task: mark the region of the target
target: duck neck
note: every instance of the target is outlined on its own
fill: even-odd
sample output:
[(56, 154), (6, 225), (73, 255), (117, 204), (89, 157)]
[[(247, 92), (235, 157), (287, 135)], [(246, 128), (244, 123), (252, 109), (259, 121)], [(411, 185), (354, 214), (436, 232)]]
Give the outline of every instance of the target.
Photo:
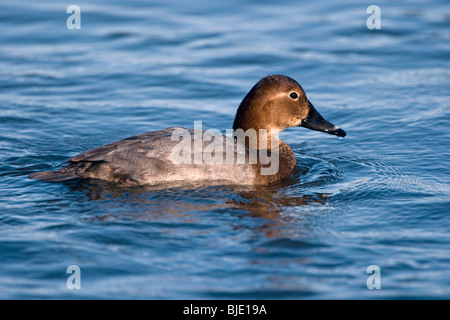
[(242, 144), (251, 149), (265, 150), (269, 150), (273, 151), (277, 150), (280, 143), (279, 136), (279, 129), (270, 129), (250, 128), (246, 129), (240, 128), (234, 128), (234, 137), (237, 142)]

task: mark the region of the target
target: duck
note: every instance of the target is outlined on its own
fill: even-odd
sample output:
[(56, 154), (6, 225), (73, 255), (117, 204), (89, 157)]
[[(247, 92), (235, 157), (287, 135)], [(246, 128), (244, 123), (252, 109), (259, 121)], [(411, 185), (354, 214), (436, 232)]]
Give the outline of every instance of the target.
[(302, 127), (342, 137), (347, 136), (345, 131), (324, 119), (309, 100), (300, 84), (292, 78), (284, 75), (275, 74), (264, 77), (257, 82), (246, 95), (237, 109), (232, 128), (224, 135), (218, 130), (204, 130), (198, 122), (194, 124), (194, 129), (187, 129), (180, 127), (172, 127), (140, 134), (86, 151), (67, 160), (61, 169), (31, 173), (29, 178), (49, 182), (62, 182), (76, 179), (101, 180), (124, 186), (156, 185), (174, 181), (183, 183), (204, 182), (243, 185), (261, 185), (279, 182), (289, 177), (297, 164), (297, 160), (292, 149), (286, 143), (279, 139), (278, 133), (290, 127)]

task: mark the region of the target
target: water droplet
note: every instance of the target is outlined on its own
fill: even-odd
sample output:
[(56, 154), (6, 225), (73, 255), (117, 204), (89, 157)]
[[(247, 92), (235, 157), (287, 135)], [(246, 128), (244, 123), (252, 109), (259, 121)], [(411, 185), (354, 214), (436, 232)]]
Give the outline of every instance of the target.
[(345, 138), (341, 136), (337, 136), (337, 139), (341, 141)]

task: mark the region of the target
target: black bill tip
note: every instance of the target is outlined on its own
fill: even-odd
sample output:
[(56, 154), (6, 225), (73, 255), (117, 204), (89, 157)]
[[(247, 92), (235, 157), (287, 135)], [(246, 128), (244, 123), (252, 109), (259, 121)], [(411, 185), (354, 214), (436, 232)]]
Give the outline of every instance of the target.
[(334, 125), (326, 120), (320, 115), (312, 104), (308, 100), (309, 108), (309, 112), (306, 118), (302, 120), (300, 126), (313, 130), (319, 131), (335, 135), (342, 138), (346, 136), (346, 132), (342, 129)]
[(346, 136), (346, 132), (343, 129), (339, 128), (333, 133), (331, 133), (337, 135), (338, 137), (342, 137), (342, 138)]

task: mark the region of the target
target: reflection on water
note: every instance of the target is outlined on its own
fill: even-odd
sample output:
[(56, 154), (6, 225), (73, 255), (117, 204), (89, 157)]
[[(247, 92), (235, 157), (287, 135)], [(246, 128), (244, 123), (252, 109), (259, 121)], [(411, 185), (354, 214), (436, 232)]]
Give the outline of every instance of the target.
[(84, 194), (89, 201), (99, 201), (107, 203), (114, 202), (119, 204), (132, 202), (134, 210), (130, 212), (121, 212), (120, 217), (109, 214), (94, 217), (100, 220), (118, 218), (128, 218), (155, 221), (159, 219), (170, 220), (176, 223), (188, 222), (195, 223), (195, 217), (192, 212), (222, 212), (226, 215), (230, 212), (238, 212), (237, 216), (249, 216), (268, 220), (264, 225), (257, 228), (258, 232), (263, 232), (269, 237), (277, 237), (277, 230), (284, 225), (288, 225), (292, 217), (281, 214), (293, 208), (308, 205), (326, 205), (329, 195), (322, 193), (317, 193), (293, 196), (288, 189), (296, 182), (290, 180), (268, 186), (249, 186), (215, 185), (198, 183), (187, 185), (181, 182), (155, 186), (121, 187), (108, 182), (97, 180), (91, 180), (66, 184), (71, 191)]

